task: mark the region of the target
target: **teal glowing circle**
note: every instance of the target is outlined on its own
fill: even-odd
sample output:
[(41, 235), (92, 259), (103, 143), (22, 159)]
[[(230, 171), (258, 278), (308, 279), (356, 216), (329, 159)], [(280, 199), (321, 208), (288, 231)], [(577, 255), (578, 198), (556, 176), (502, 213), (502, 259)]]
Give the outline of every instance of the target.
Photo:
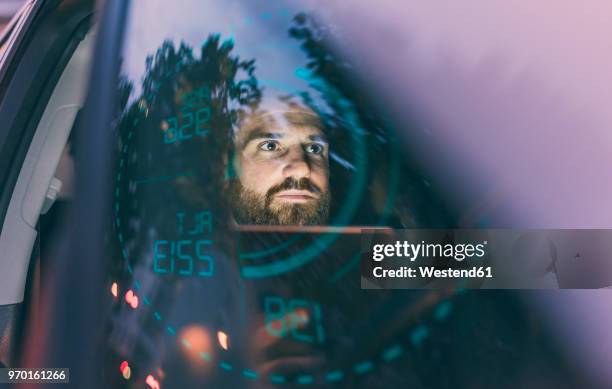
[[(331, 383), (340, 383), (349, 375), (361, 375), (372, 372), (377, 366), (392, 362), (402, 356), (411, 345), (406, 342), (398, 342), (384, 349), (380, 354), (341, 369), (331, 369), (322, 377), (316, 377), (306, 374), (301, 374), (296, 382), (300, 384)], [(353, 148), (358, 154), (356, 166), (356, 173), (349, 189), (351, 194), (332, 224), (339, 226), (346, 225), (355, 211), (367, 181), (367, 149), (365, 139), (360, 132), (358, 123), (353, 123), (351, 134), (353, 142)], [(337, 238), (337, 234), (328, 234), (300, 254), (289, 257), (271, 264), (242, 267), (243, 276), (249, 278), (268, 277), (285, 273), (308, 263)], [(120, 209), (120, 187), (127, 179), (121, 172), (122, 168), (127, 168), (128, 151), (134, 132), (129, 130), (127, 137), (123, 139), (118, 173), (115, 178), (115, 221), (117, 238), (121, 247), (121, 253), (130, 275), (134, 274), (130, 261), (128, 250), (125, 246), (122, 228), (126, 228), (126, 223), (121, 224)], [(278, 375), (266, 377), (260, 376), (254, 371), (247, 368), (232, 365), (201, 350), (198, 354), (203, 361), (210, 363), (217, 363), (220, 368), (231, 374), (241, 375), (250, 380), (267, 379), (276, 384), (290, 383), (289, 377)], [(399, 178), (399, 163), (392, 162), (389, 185), (390, 191), (385, 204), (382, 221), (392, 208)], [(194, 346), (185, 339), (177, 335), (176, 329), (160, 312), (153, 310), (151, 315), (171, 337), (176, 337), (184, 347), (191, 350)], [(253, 258), (267, 256), (283, 249), (287, 245), (283, 244), (257, 253), (241, 253), (241, 258)], [(427, 331), (418, 327), (411, 336), (412, 343), (417, 343), (427, 336)], [(441, 306), (435, 311), (436, 319), (441, 320), (447, 317), (450, 311), (450, 306)], [(296, 69), (295, 76), (301, 78), (308, 78), (309, 74), (304, 69)], [(144, 305), (151, 305), (152, 300), (143, 294), (142, 299)], [(140, 293), (140, 284), (138, 280), (133, 280), (135, 290)], [(397, 162), (397, 153), (393, 152), (392, 160)], [(396, 151), (396, 142), (391, 143)], [(267, 85), (273, 86), (273, 82)], [(290, 245), (291, 241), (286, 242)]]

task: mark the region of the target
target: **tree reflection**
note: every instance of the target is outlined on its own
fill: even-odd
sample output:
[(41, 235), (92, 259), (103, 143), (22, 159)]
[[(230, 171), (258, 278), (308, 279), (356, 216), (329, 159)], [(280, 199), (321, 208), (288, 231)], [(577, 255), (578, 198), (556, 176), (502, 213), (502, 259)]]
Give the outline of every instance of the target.
[[(452, 224), (452, 216), (448, 207), (443, 204), (440, 197), (429, 189), (426, 180), (416, 168), (413, 160), (405, 154), (394, 160), (391, 155), (403, 152), (395, 148), (401, 140), (384, 116), (384, 107), (374, 103), (372, 95), (355, 73), (355, 66), (347, 58), (331, 48), (335, 35), (331, 26), (320, 23), (310, 15), (302, 13), (294, 16), (294, 24), (289, 30), (289, 35), (300, 42), (300, 46), (307, 57), (307, 77), (311, 91), (303, 91), (300, 97), (304, 103), (320, 115), (332, 133), (334, 152), (343, 159), (350, 161), (353, 166), (357, 165), (360, 157), (368, 160), (364, 165), (368, 171), (368, 188), (361, 200), (358, 213), (354, 215), (352, 223), (369, 225), (382, 223), (396, 228), (443, 227)], [(343, 164), (336, 164), (334, 177), (335, 199), (342, 201), (351, 194), (341, 191), (348, 187), (351, 176)], [(349, 140), (352, 136), (360, 136), (367, 146), (365, 154), (356, 154)], [(325, 107), (318, 104), (314, 95), (315, 90), (325, 103)], [(402, 176), (397, 185), (392, 181), (400, 178), (391, 176), (393, 171)], [(411, 129), (403, 126), (402, 131), (408, 134)]]
[[(150, 243), (149, 229), (154, 228), (156, 235), (176, 234), (175, 214), (182, 210), (215, 210), (215, 221), (226, 221), (229, 213), (220, 193), (224, 185), (227, 154), (232, 142), (232, 126), (238, 117), (258, 106), (262, 93), (254, 74), (255, 60), (243, 60), (233, 53), (234, 45), (231, 40), (222, 41), (220, 35), (211, 35), (203, 43), (198, 54), (184, 42), (177, 47), (170, 41), (164, 41), (154, 54), (147, 57), (145, 71), (140, 88), (124, 80), (120, 85), (122, 112), (119, 127), (121, 140), (117, 153), (126, 155), (128, 185), (121, 192), (122, 212), (130, 219), (127, 223), (132, 239), (128, 242), (133, 252), (144, 252)], [(224, 237), (220, 230), (217, 243), (221, 244)], [(186, 139), (172, 138), (180, 135)]]
[[(227, 152), (231, 148), (233, 123), (246, 112), (256, 109), (262, 93), (255, 75), (255, 60), (244, 60), (235, 54), (233, 42), (211, 34), (197, 52), (185, 43), (177, 45), (171, 41), (164, 41), (155, 52), (146, 58), (145, 70), (139, 85), (124, 74), (118, 85), (119, 108), (117, 125), (116, 172), (115, 186), (114, 251), (117, 260), (113, 262), (112, 277), (122, 285), (142, 284), (142, 288), (136, 292), (157, 306), (158, 314), (166, 316), (168, 310), (181, 311), (180, 298), (176, 295), (181, 288), (202, 293), (198, 287), (216, 288), (215, 298), (220, 300), (225, 291), (235, 289), (230, 266), (219, 261), (215, 263), (215, 274), (204, 283), (198, 283), (200, 275), (194, 271), (191, 277), (169, 272), (161, 277), (154, 273), (154, 242), (160, 239), (169, 240), (192, 239), (179, 227), (178, 214), (184, 213), (186, 223), (195, 213), (204, 211), (212, 213), (213, 229), (204, 236), (195, 236), (214, 242), (215, 256), (229, 252), (234, 244), (223, 225), (230, 219), (222, 192), (226, 179)], [(136, 342), (136, 350), (130, 351), (135, 360), (149, 360), (150, 354), (137, 346), (142, 339), (126, 339), (126, 333), (141, 332), (143, 324), (126, 304), (116, 304), (109, 344), (114, 353), (123, 353)], [(161, 340), (164, 332), (154, 331), (146, 336), (145, 342)], [(207, 307), (200, 312), (216, 312), (207, 300), (201, 300)], [(171, 359), (169, 364), (178, 363), (177, 369), (183, 369), (179, 358)], [(187, 254), (196, 257), (193, 244)], [(226, 309), (230, 303), (223, 301)]]
[[(130, 264), (150, 270), (152, 240), (160, 236), (169, 239), (176, 234), (176, 213), (185, 210), (214, 210), (216, 226), (230, 220), (230, 210), (225, 202), (224, 189), (233, 173), (226, 168), (233, 144), (233, 132), (244, 118), (269, 109), (263, 102), (266, 92), (256, 77), (256, 59), (239, 58), (234, 49), (234, 42), (211, 34), (198, 51), (183, 43), (178, 45), (166, 40), (146, 61), (145, 73), (139, 84), (124, 78), (119, 85), (121, 108), (119, 123), (118, 161), (125, 161), (125, 166), (117, 166), (123, 178), (118, 180), (121, 227), (125, 240), (121, 248), (128, 252)], [(453, 216), (437, 194), (432, 192), (410, 156), (402, 155), (394, 130), (368, 91), (352, 72), (354, 65), (330, 47), (334, 32), (306, 14), (297, 14), (288, 33), (308, 59), (305, 68), (296, 73), (307, 81), (308, 88), (282, 96), (276, 102), (293, 110), (304, 107), (321, 119), (330, 140), (332, 152), (331, 173), (332, 197), (336, 213), (349, 196), (358, 196), (358, 206), (348, 222), (355, 225), (382, 224), (405, 228), (442, 227), (452, 225)], [(328, 256), (322, 261), (316, 261), (305, 271), (286, 274), (272, 286), (297, 296), (311, 298), (326, 309), (326, 333), (330, 333), (324, 352), (337, 366), (350, 367), (352, 363), (379, 354), (383, 346), (410, 338), (413, 322), (445, 296), (433, 294), (423, 300), (420, 293), (355, 293), (358, 266), (340, 282), (328, 283), (325, 266), (334, 260)], [(146, 276), (157, 289), (153, 295), (162, 301), (158, 308), (178, 311), (185, 307), (177, 296), (181, 293), (179, 276), (167, 274), (156, 280), (150, 271)], [(348, 387), (408, 387), (409, 377), (401, 382), (403, 371), (384, 367), (378, 374), (343, 382)], [(437, 322), (440, 332), (463, 337), (462, 328), (472, 329), (468, 314), (462, 327)], [(234, 246), (224, 228), (215, 228), (215, 245), (228, 251)], [(351, 183), (360, 173), (367, 177), (361, 193), (350, 193)], [(130, 278), (125, 268), (126, 261), (115, 261), (115, 279)], [(199, 298), (197, 308), (208, 307), (208, 300)], [(364, 145), (363, 149), (353, 147), (355, 137)], [(437, 361), (433, 355), (426, 366), (437, 366)], [(446, 350), (442, 344), (434, 344), (433, 350)], [(473, 305), (472, 310), (481, 315), (481, 306)], [(491, 299), (487, 305), (493, 308), (498, 301)], [(184, 288), (183, 294), (201, 290)], [(196, 320), (195, 313), (189, 311), (189, 320)], [(249, 297), (255, 300), (261, 296), (254, 293)], [(238, 289), (234, 284), (223, 287)]]

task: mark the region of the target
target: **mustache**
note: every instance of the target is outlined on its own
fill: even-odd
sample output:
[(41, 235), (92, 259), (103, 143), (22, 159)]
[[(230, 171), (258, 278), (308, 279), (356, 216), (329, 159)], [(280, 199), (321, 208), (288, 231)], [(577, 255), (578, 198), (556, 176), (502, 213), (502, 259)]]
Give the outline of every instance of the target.
[(270, 188), (265, 196), (269, 199), (276, 193), (286, 190), (304, 190), (309, 191), (315, 193), (320, 193), (323, 191), (308, 178), (304, 177), (298, 180), (291, 177), (289, 177), (281, 183)]
[[(233, 209), (232, 213), (236, 220), (240, 224), (294, 225), (321, 225), (327, 223), (330, 204), (330, 194), (329, 190), (323, 190), (307, 178), (298, 180), (289, 177), (279, 184), (268, 189), (264, 195), (243, 187), (239, 179), (230, 180), (229, 193), (229, 203)], [(293, 189), (318, 192), (317, 199), (305, 204), (284, 204), (277, 209), (270, 209), (274, 194), (280, 191)]]

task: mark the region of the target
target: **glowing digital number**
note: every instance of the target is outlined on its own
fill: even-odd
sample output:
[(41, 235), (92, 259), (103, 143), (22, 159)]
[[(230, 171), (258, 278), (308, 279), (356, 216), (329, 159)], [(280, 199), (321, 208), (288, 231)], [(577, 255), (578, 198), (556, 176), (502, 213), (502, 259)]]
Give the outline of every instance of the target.
[[(278, 337), (285, 337), (289, 332), (294, 340), (305, 342), (314, 342), (323, 343), (325, 339), (324, 331), (322, 323), (322, 312), (319, 304), (301, 299), (291, 299), (286, 305), (282, 298), (273, 296), (264, 298), (265, 320), (265, 328), (270, 335)], [(305, 332), (309, 329), (314, 330), (314, 333)]]
[(196, 126), (195, 133), (198, 135), (203, 137), (207, 135), (209, 130), (206, 128), (202, 128), (202, 125), (206, 124), (210, 120), (211, 114), (210, 108), (205, 107), (200, 109), (196, 113)]
[(180, 98), (183, 106), (182, 110), (189, 110), (194, 108), (198, 105), (202, 105), (210, 100), (210, 89), (205, 86), (186, 93)]
[(184, 111), (181, 116), (182, 125), (179, 128), (179, 121), (177, 116), (172, 116), (166, 120), (168, 128), (164, 130), (162, 130), (164, 143), (169, 144), (179, 141), (186, 141), (193, 138), (194, 134), (201, 137), (205, 137), (210, 130), (205, 126), (209, 121), (211, 117), (211, 111), (209, 107), (203, 107), (194, 112)]
[(302, 328), (307, 326), (309, 322), (308, 310), (309, 304), (307, 301), (301, 300), (290, 300), (289, 305), (289, 317), (291, 333), (294, 338), (301, 341), (308, 342), (313, 342), (313, 336), (311, 335), (305, 334), (299, 331)]
[(278, 297), (268, 297), (264, 299), (265, 313), (265, 325), (266, 329), (270, 335), (278, 337), (283, 337), (286, 335), (285, 310), (285, 305), (283, 300)]
[(185, 218), (186, 212), (179, 212), (176, 214), (177, 220), (177, 226), (178, 232), (181, 236), (186, 233), (191, 236), (199, 235), (204, 233), (206, 228), (208, 233), (211, 233), (213, 228), (212, 221), (212, 213), (208, 211), (197, 212), (193, 217), (193, 229), (186, 231), (185, 226)]
[(196, 256), (200, 262), (207, 264), (207, 270), (199, 270), (198, 275), (202, 277), (209, 277), (213, 276), (214, 272), (214, 260), (212, 256), (204, 254), (200, 251), (203, 245), (211, 245), (213, 241), (207, 240), (198, 240), (196, 243)]
[(177, 243), (177, 255), (178, 261), (183, 261), (187, 263), (186, 269), (183, 265), (182, 269), (179, 264), (179, 269), (178, 274), (181, 275), (188, 276), (193, 274), (193, 260), (191, 256), (184, 254), (182, 248), (186, 245), (191, 245), (192, 242), (189, 240), (182, 240)]
[(205, 254), (203, 247), (212, 245), (212, 240), (182, 240), (177, 242), (165, 240), (155, 240), (154, 245), (153, 268), (154, 272), (163, 274), (168, 273), (174, 273), (177, 269), (177, 273), (182, 276), (191, 276), (194, 272), (194, 264), (193, 257), (188, 253), (195, 248), (195, 255), (199, 263), (203, 266), (198, 266), (197, 275), (201, 277), (212, 277), (214, 274), (214, 258), (210, 255)]
[(169, 257), (161, 252), (160, 246), (168, 245), (169, 242), (166, 240), (156, 240), (154, 243), (154, 251), (153, 266), (156, 273), (170, 273), (174, 272), (174, 262), (172, 258), (174, 255), (174, 247), (173, 242), (170, 246), (170, 258), (168, 263), (168, 267), (162, 265), (162, 260), (166, 259)]
[[(212, 245), (212, 240), (205, 239), (201, 239), (194, 241), (190, 239), (183, 239), (176, 242), (171, 240), (156, 240), (154, 243), (153, 270), (157, 273), (173, 273), (177, 270), (178, 275), (183, 276), (190, 276), (194, 274), (194, 267), (199, 277), (212, 277), (214, 274), (214, 258), (210, 255), (206, 254), (204, 246), (208, 246)], [(187, 235), (191, 236), (202, 235), (206, 232), (212, 233), (213, 229), (213, 219), (211, 211), (202, 211), (193, 213), (191, 217), (186, 217), (187, 212), (180, 212), (176, 213), (178, 234), (182, 236)], [(187, 230), (186, 225), (192, 225), (193, 229)], [(190, 224), (185, 220), (194, 220)], [(194, 253), (197, 261), (194, 265)]]
[(190, 129), (193, 125), (193, 114), (191, 113), (184, 113), (183, 116), (183, 124), (180, 128), (179, 133), (179, 140), (184, 141), (190, 139), (193, 135), (188, 133), (189, 127)]

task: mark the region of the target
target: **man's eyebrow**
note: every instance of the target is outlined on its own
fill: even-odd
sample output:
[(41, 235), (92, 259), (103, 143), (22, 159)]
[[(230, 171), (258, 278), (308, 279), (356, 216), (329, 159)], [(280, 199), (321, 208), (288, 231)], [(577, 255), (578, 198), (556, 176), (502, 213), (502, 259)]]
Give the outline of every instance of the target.
[(243, 147), (245, 147), (251, 142), (255, 140), (262, 139), (279, 139), (281, 138), (285, 135), (281, 133), (277, 133), (269, 132), (263, 129), (257, 129), (252, 131), (251, 131), (243, 143)]
[(327, 144), (328, 142), (327, 138), (323, 135), (321, 134), (318, 134), (314, 135), (310, 135), (308, 138), (309, 140), (321, 142)]

